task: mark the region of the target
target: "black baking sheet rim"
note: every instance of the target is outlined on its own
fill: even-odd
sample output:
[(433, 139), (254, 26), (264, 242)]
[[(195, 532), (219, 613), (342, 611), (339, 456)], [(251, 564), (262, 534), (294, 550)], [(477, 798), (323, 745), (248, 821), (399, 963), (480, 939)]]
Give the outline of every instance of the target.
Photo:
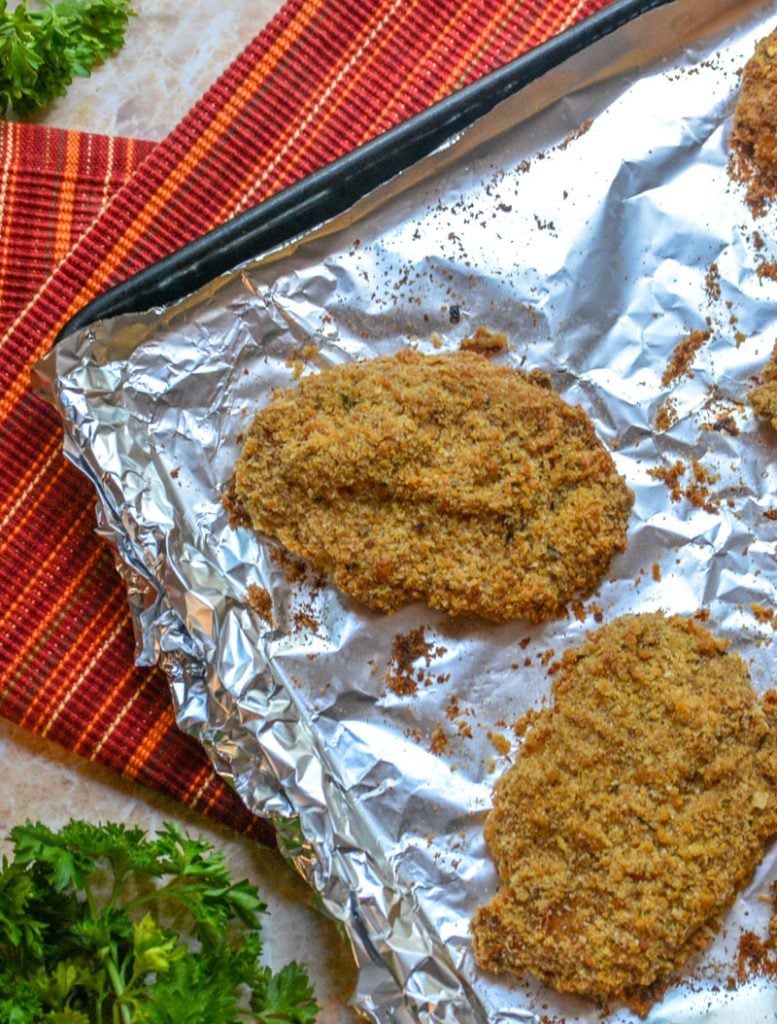
[(615, 0), (612, 4), (554, 37), (288, 187), (220, 225), (95, 297), (72, 316), (53, 342), (100, 320), (171, 304), (249, 259), (254, 259), (342, 213), (367, 194), (435, 150), (448, 139), (463, 130), (502, 101), (569, 58), (634, 19), (674, 0)]

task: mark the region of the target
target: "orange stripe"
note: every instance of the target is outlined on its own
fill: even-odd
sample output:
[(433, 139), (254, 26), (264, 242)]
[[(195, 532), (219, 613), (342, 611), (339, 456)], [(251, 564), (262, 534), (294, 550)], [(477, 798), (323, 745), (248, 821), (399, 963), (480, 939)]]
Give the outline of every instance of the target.
[[(183, 158), (171, 171), (106, 254), (102, 262), (86, 280), (61, 316), (32, 353), (31, 363), (43, 355), (58, 332), (78, 309), (96, 295), (112, 277), (139, 237), (148, 229), (183, 179), (204, 157), (207, 149), (218, 143), (241, 107), (253, 98), (256, 80), (262, 77), (264, 73), (291, 42), (303, 32), (324, 2), (320, 0), (317, 4), (304, 5), (304, 18), (300, 10), (286, 32), (290, 42), (282, 46), (276, 42), (265, 57), (253, 68), (247, 77), (235, 90), (229, 100)], [(8, 400), (13, 405), (27, 385), (17, 378), (9, 389)], [(9, 330), (9, 334), (17, 327), (43, 290), (44, 285), (17, 318)], [(9, 405), (4, 402), (0, 407), (0, 414)]]
[[(260, 176), (264, 179), (271, 178), (283, 160), (284, 175), (290, 175), (311, 148), (317, 144), (324, 128), (358, 85), (367, 67), (375, 61), (391, 37), (390, 33), (375, 45), (376, 35), (394, 18), (396, 33), (412, 13), (413, 5), (404, 0), (396, 0), (378, 17), (373, 17), (363, 25), (359, 36), (355, 37), (339, 61), (321, 81), (314, 95), (308, 97), (289, 127), (296, 126), (293, 131), (286, 132), (267, 153), (264, 162), (264, 169), (255, 168), (229, 200), (223, 203), (217, 215), (216, 222), (221, 222), (235, 212), (247, 206), (257, 191)], [(354, 74), (341, 93), (333, 100), (332, 95), (358, 62), (360, 71)], [(246, 182), (256, 178), (256, 184), (246, 190)], [(305, 135), (313, 122), (316, 126), (316, 132)], [(234, 195), (243, 196), (235, 205)], [(394, 13), (398, 7), (402, 12), (400, 17)], [(301, 140), (299, 148), (293, 148)]]
[[(203, 794), (213, 782), (215, 769), (208, 764), (202, 766), (193, 778), (181, 798), (184, 803), (190, 806), (197, 807), (201, 799)], [(214, 801), (214, 795), (205, 805), (205, 809), (211, 806)]]
[[(55, 458), (59, 457), (61, 440), (50, 436), (14, 489), (2, 497), (3, 506), (7, 506), (7, 511), (0, 520), (0, 535), (5, 530), (21, 506), (25, 504), (33, 491), (35, 492), (35, 504), (40, 505), (43, 497), (51, 485), (48, 473)], [(9, 544), (14, 531), (3, 537), (4, 546)], [(26, 516), (20, 522), (26, 522)]]
[[(0, 688), (0, 706), (7, 701), (16, 685), (18, 680), (62, 622), (70, 609), (70, 602), (59, 602), (55, 614), (48, 614), (45, 619), (46, 629), (32, 634), (21, 655), (15, 658), (11, 668), (15, 670), (7, 675), (7, 683)], [(72, 601), (80, 600), (82, 586), (75, 586), (72, 593)], [(29, 710), (25, 708), (24, 717), (26, 718)]]
[[(429, 105), (446, 96), (458, 86), (466, 76), (459, 68), (466, 63), (475, 63), (468, 58), (474, 50), (482, 50), (485, 44), (483, 31), (480, 30), (469, 47), (454, 66), (450, 66), (449, 54), (456, 51), (450, 33), (440, 32), (434, 37), (424, 55), (425, 61), (429, 64), (436, 63), (437, 67), (449, 65), (449, 73), (439, 82), (437, 90)], [(401, 97), (391, 96), (374, 120), (392, 123), (392, 111), (401, 103)], [(506, 25), (520, 13), (517, 5), (504, 18), (500, 27), (503, 31)], [(367, 128), (359, 138), (357, 144), (363, 144), (375, 133)], [(498, 11), (488, 24), (490, 25), (501, 17)]]
[[(90, 755), (90, 759), (94, 760), (98, 757), (105, 746), (148, 686), (152, 678), (151, 673), (145, 673), (140, 684), (134, 691), (112, 723), (108, 726)], [(118, 681), (114, 689), (118, 693), (124, 688), (128, 680), (137, 671), (133, 664)], [(73, 750), (78, 753), (83, 746), (90, 728), (97, 716), (97, 714), (85, 727), (81, 737)]]
[(74, 132), (68, 132), (66, 138), (65, 160), (56, 219), (56, 226), (52, 259), (55, 265), (60, 263), (67, 255), (72, 245), (72, 230), (75, 198), (79, 167), (80, 143), (78, 134)]
[(172, 705), (164, 709), (150, 731), (139, 745), (126, 765), (124, 771), (129, 777), (134, 778), (141, 774), (153, 758), (154, 751), (169, 730), (175, 727)]
[[(50, 493), (59, 483), (67, 468), (67, 464), (63, 461), (56, 464), (53, 474), (43, 477), (40, 483), (40, 488), (36, 493), (35, 502), (25, 509), (22, 514), (10, 525), (8, 533), (4, 537), (4, 544), (10, 545), (16, 539), (16, 535), (22, 532), (28, 524), (30, 518), (35, 512), (43, 504)], [(0, 622), (4, 621), (0, 617)]]
[(543, 8), (542, 15), (536, 24), (543, 29), (542, 32), (529, 37), (530, 45), (536, 45), (547, 40), (572, 24), (576, 18), (585, 1), (581, 1), (571, 11), (567, 8), (558, 7), (552, 17), (547, 8)]
[(2, 229), (3, 241), (2, 250), (0, 254), (0, 305), (3, 301), (7, 276), (5, 268), (9, 265), (8, 253), (12, 236), (13, 210), (13, 200), (15, 192), (16, 175), (14, 172), (16, 164), (18, 135), (20, 128), (16, 124), (7, 122), (0, 126), (5, 142), (5, 150), (0, 179), (0, 224)]
[[(12, 385), (7, 390), (5, 400), (0, 403), (0, 420), (18, 403), (20, 395), (29, 387), (29, 372), (32, 365), (48, 351), (54, 338), (78, 308), (83, 304), (83, 300), (75, 300), (68, 307), (67, 311), (56, 322), (31, 354), (28, 362)], [(27, 314), (37, 303), (55, 275), (57, 268), (54, 268), (38, 289), (30, 298), (24, 307), (20, 309), (4, 335), (0, 336), (0, 350), (4, 342), (13, 336), (19, 326), (24, 323)], [(106, 168), (104, 180), (105, 184), (105, 198), (100, 211), (105, 209), (113, 195), (111, 190), (112, 158)], [(136, 146), (135, 140), (126, 139), (126, 163), (128, 168), (132, 168)], [(91, 299), (105, 284), (98, 286), (96, 291), (91, 294)], [(113, 150), (115, 143), (110, 137), (110, 149)]]
[[(207, 814), (219, 804), (223, 795), (223, 788), (226, 784), (213, 767), (208, 773), (203, 785), (197, 793), (193, 795), (192, 800), (201, 800), (203, 794), (210, 787), (211, 791), (206, 801), (200, 808), (203, 812)], [(236, 792), (234, 794), (241, 803), (244, 809), (247, 809)], [(231, 788), (229, 792), (234, 792)]]
[[(13, 681), (30, 648), (42, 643), (56, 621), (61, 609), (70, 599), (73, 593), (81, 588), (88, 573), (100, 559), (105, 557), (105, 552), (98, 547), (90, 556), (81, 572), (67, 583), (43, 619), (36, 623), (23, 647), (6, 667), (7, 677)], [(37, 564), (36, 570), (27, 581), (21, 592), (17, 594), (6, 610), (0, 628), (1, 633), (4, 622), (17, 617), (24, 621), (26, 617), (21, 609), (17, 615), (17, 610), (29, 592), (36, 589), (40, 578), (45, 573), (50, 564), (59, 554), (59, 549), (53, 549), (42, 562)], [(71, 525), (62, 540), (62, 544), (67, 544), (68, 538), (80, 529), (82, 520), (86, 517), (83, 512)]]
[[(97, 659), (118, 634), (126, 622), (127, 608), (119, 605), (105, 624), (98, 625), (99, 615), (91, 622), (88, 643), (82, 637), (77, 646), (71, 646), (58, 666), (56, 687), (44, 701), (47, 690), (43, 687), (37, 691), (25, 711), (21, 724), (25, 724), (28, 719), (34, 718), (47, 724), (39, 734), (46, 736), (78, 687), (94, 666)], [(68, 668), (69, 662), (74, 659), (74, 664)], [(104, 610), (104, 606), (100, 609), (100, 615)]]
[[(295, 39), (301, 35), (325, 3), (325, 0), (317, 0), (302, 6), (288, 26), (284, 38), (290, 41), (284, 45), (274, 44), (230, 96), (228, 101), (175, 167), (169, 173), (108, 251), (68, 305), (32, 351), (29, 365), (33, 364), (47, 352), (57, 334), (78, 310), (101, 291), (113, 277), (120, 265), (140, 237), (156, 219), (183, 180), (205, 157), (207, 150), (220, 143), (243, 106), (252, 101), (262, 78), (271, 70), (273, 63)], [(27, 372), (17, 378), (9, 388), (6, 402), (0, 403), (0, 416), (15, 404), (27, 386)], [(6, 339), (18, 328), (47, 286), (49, 278), (20, 313), (6, 333)]]
[[(20, 395), (29, 388), (29, 374), (32, 367), (50, 348), (53, 339), (73, 314), (68, 311), (78, 308), (76, 299), (71, 302), (66, 311), (58, 317), (38, 344), (31, 350), (28, 361), (6, 392), (3, 400), (0, 404), (0, 418), (11, 412), (18, 401)], [(54, 270), (19, 312), (4, 334), (0, 338), (0, 352), (8, 340), (12, 338), (19, 326), (23, 324), (27, 315), (42, 297), (58, 271)]]
[[(107, 149), (103, 182), (103, 186), (98, 216), (105, 210), (112, 195), (113, 191), (110, 185), (112, 178), (115, 153), (115, 141), (113, 136), (108, 136)], [(134, 146), (133, 140), (129, 139), (127, 144), (128, 154), (128, 158), (130, 157)]]
[[(55, 320), (50, 327), (41, 337), (37, 345), (31, 349), (28, 361), (8, 388), (0, 403), (0, 422), (13, 413), (23, 394), (29, 390), (31, 370), (35, 363), (49, 351), (57, 335), (79, 308), (88, 300), (83, 298), (86, 293), (91, 299), (101, 290), (97, 286), (90, 293), (85, 286)], [(0, 351), (7, 340), (12, 337), (45, 292), (54, 274), (51, 274), (19, 313), (3, 337), (0, 337)]]
[[(284, 46), (273, 45), (265, 56), (256, 64), (230, 95), (223, 107), (219, 109), (204, 131), (197, 135), (193, 144), (178, 164), (174, 166), (104, 257), (101, 265), (86, 282), (79, 296), (79, 305), (83, 303), (86, 295), (93, 296), (92, 290), (98, 277), (101, 283), (111, 279), (125, 257), (139, 239), (158, 218), (159, 213), (167, 206), (180, 185), (205, 159), (208, 152), (223, 141), (224, 135), (238, 118), (241, 109), (254, 100), (257, 89), (275, 61), (305, 29), (324, 5), (325, 0), (315, 0), (299, 8), (286, 34), (290, 41)], [(213, 218), (210, 223), (218, 223)]]
[(434, 94), (432, 102), (436, 102), (446, 96), (451, 91), (464, 83), (472, 67), (482, 56), (484, 49), (495, 34), (503, 32), (506, 27), (520, 12), (516, 6), (506, 11), (502, 7), (497, 7), (484, 27), (470, 45), (460, 56)]
[(557, 31), (560, 31), (571, 26), (578, 18), (587, 0), (578, 0), (578, 2), (570, 12), (569, 10), (561, 22), (561, 28)]

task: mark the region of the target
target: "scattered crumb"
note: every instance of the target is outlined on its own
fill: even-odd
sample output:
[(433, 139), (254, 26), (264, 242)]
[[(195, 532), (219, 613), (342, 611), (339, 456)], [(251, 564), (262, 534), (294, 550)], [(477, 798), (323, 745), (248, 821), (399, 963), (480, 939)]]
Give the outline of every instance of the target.
[(686, 471), (686, 467), (680, 460), (676, 460), (670, 467), (658, 467), (648, 470), (648, 475), (663, 482), (669, 490), (671, 500), (676, 502), (680, 500), (683, 493), (679, 483), (680, 480)]
[(416, 662), (423, 660), (425, 667), (429, 667), (433, 657), (438, 657), (445, 653), (445, 647), (435, 647), (426, 640), (425, 631), (423, 626), (406, 634), (397, 634), (393, 641), (393, 657), (386, 676), (386, 681), (390, 691), (399, 696), (411, 696), (417, 692), (418, 683), (424, 680), (425, 676), (423, 669), (416, 666)]
[(289, 357), (286, 361), (287, 368), (292, 369), (294, 379), (299, 379), (303, 372), (307, 361), (318, 353), (319, 349), (318, 346), (312, 343), (306, 343), (300, 350)]
[(505, 755), (509, 753), (511, 748), (510, 741), (501, 733), (495, 733), (488, 731), (487, 736), (499, 755)]
[(651, 571), (652, 579), (656, 582), (660, 582), (662, 578), (661, 570), (660, 566), (657, 562), (653, 562), (651, 567)]
[(446, 706), (445, 710), (446, 718), (450, 721), (455, 720), (461, 713), (458, 696), (453, 695)]
[(558, 145), (558, 149), (564, 151), (574, 141), (585, 135), (589, 131), (593, 124), (593, 119), (585, 119), (577, 128), (572, 130), (567, 134), (562, 142)]
[(274, 626), (272, 597), (265, 587), (253, 584), (248, 587), (247, 593), (249, 606), (259, 615), (259, 617), (271, 626)]
[(678, 420), (678, 416), (675, 404), (672, 399), (667, 399), (660, 404), (656, 414), (655, 423), (656, 430), (661, 431), (667, 431), (676, 424)]
[(508, 342), (506, 334), (500, 332), (496, 332), (484, 327), (479, 327), (474, 334), (461, 340), (459, 347), (462, 350), (476, 352), (486, 355), (492, 355), (508, 350)]
[(715, 301), (719, 300), (721, 296), (720, 275), (718, 264), (714, 261), (709, 267), (705, 279), (705, 290), (710, 301)]
[(269, 551), (270, 557), (282, 572), (286, 581), (292, 584), (300, 583), (306, 579), (309, 571), (308, 565), (301, 559), (293, 555), (284, 548), (273, 545)]
[(714, 421), (702, 425), (703, 430), (718, 432), (724, 432), (733, 437), (738, 436), (740, 432), (739, 428), (733, 415), (729, 412), (723, 412)]
[(768, 976), (777, 977), (777, 963), (772, 956), (769, 944), (750, 931), (746, 931), (740, 937), (738, 946), (737, 967), (737, 982), (742, 983), (754, 976)]
[(233, 478), (227, 486), (222, 497), (222, 503), (228, 515), (230, 526), (234, 529), (241, 527), (251, 527), (250, 519), (244, 510), (237, 496), (235, 489), (235, 482)]
[(320, 627), (320, 625), (316, 618), (308, 611), (302, 610), (297, 610), (293, 616), (293, 624), (295, 631), (301, 632), (306, 631), (317, 632)]
[(692, 461), (693, 482), (685, 490), (685, 496), (694, 507), (701, 508), (709, 512), (719, 512), (720, 500), (710, 491), (710, 485), (715, 483), (719, 480), (719, 476), (709, 471), (697, 460)]
[(662, 376), (662, 384), (666, 386), (681, 376), (685, 375), (692, 376), (690, 369), (691, 364), (696, 353), (709, 339), (711, 335), (709, 330), (702, 330), (696, 329), (687, 334), (676, 347)]
[(440, 755), (446, 752), (448, 748), (448, 738), (442, 725), (438, 724), (435, 728), (432, 734), (430, 746), (430, 751), (436, 755)]
[(777, 262), (771, 261), (764, 261), (759, 263), (756, 269), (757, 276), (762, 279), (777, 280)]
[(751, 603), (750, 608), (757, 621), (763, 624), (769, 624), (773, 629), (777, 627), (777, 614), (774, 609), (765, 606), (759, 603)]

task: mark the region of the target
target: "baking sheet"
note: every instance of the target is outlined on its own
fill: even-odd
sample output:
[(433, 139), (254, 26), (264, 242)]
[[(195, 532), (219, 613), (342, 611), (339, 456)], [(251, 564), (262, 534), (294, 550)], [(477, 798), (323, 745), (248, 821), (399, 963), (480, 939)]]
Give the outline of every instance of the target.
[[(96, 483), (100, 528), (115, 546), (138, 628), (139, 660), (167, 669), (180, 726), (198, 737), (249, 807), (277, 822), (282, 848), (348, 933), (361, 970), (354, 1004), (374, 1021), (593, 1021), (602, 1011), (584, 1000), (564, 998), (530, 981), (512, 984), (480, 975), (472, 961), (469, 918), (494, 893), (496, 878), (481, 837), (494, 781), (519, 749), (511, 723), (549, 694), (548, 665), (598, 623), (632, 611), (706, 612), (712, 628), (750, 661), (753, 683), (761, 692), (772, 684), (772, 622), (752, 608), (774, 608), (774, 435), (754, 420), (744, 399), (772, 347), (777, 283), (758, 272), (776, 235), (773, 215), (754, 222), (727, 170), (727, 138), (740, 69), (757, 39), (777, 22), (773, 4), (675, 1), (619, 30), (540, 79), (442, 149), (319, 230), (219, 280), (172, 307), (102, 322), (63, 340), (40, 367), (66, 424), (66, 452)], [(223, 500), (246, 427), (273, 390), (319, 368), (412, 345), (426, 352), (453, 349), (479, 325), (508, 333), (511, 349), (502, 361), (549, 371), (556, 390), (588, 412), (636, 496), (627, 549), (595, 596), (569, 616), (540, 627), (449, 618), (416, 605), (390, 616), (374, 615), (313, 577), (292, 582), (269, 543), (230, 522)], [(775, 986), (756, 977), (728, 991), (741, 929), (764, 930), (770, 909), (759, 898), (775, 875), (773, 852), (734, 908), (714, 945), (651, 1012), (649, 1021), (773, 1021), (777, 1015)], [(421, 628), (430, 655), (414, 661), (415, 693), (395, 693), (395, 641)], [(710, 332), (687, 372), (662, 381), (677, 344), (692, 331)], [(655, 474), (679, 461), (685, 466), (678, 501)], [(253, 585), (272, 594), (272, 625), (251, 604)], [(702, 502), (692, 487), (694, 461), (705, 473)], [(617, 1006), (604, 1015), (614, 1023), (636, 1019)]]

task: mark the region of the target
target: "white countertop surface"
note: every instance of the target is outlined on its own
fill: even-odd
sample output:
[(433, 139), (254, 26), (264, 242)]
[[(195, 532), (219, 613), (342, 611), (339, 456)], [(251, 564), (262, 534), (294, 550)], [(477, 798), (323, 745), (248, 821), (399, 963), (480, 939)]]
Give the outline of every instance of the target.
[[(357, 1018), (345, 1005), (355, 977), (351, 954), (334, 925), (310, 907), (307, 887), (274, 851), (238, 836), (172, 800), (141, 787), (0, 719), (0, 759), (5, 767), (5, 783), (0, 789), (0, 855), (11, 851), (5, 839), (12, 825), (37, 819), (57, 828), (73, 817), (127, 822), (152, 832), (166, 820), (179, 821), (190, 833), (202, 835), (224, 850), (234, 874), (256, 885), (270, 910), (263, 927), (266, 961), (276, 969), (293, 958), (307, 965), (322, 1010), (318, 1024), (348, 1024)], [(135, 0), (136, 17), (130, 21), (125, 47), (93, 72), (90, 78), (75, 80), (67, 96), (56, 101), (33, 121), (59, 127), (152, 140), (162, 140), (222, 72), (282, 6), (280, 0), (233, 0), (224, 7), (206, 0)]]
[(133, 0), (137, 17), (130, 19), (124, 47), (95, 69), (89, 78), (75, 78), (65, 97), (56, 99), (48, 109), (29, 120), (54, 126), (156, 141), (163, 139), (178, 123), (209, 87), (282, 7), (281, 0), (233, 0), (224, 6), (204, 0)]

